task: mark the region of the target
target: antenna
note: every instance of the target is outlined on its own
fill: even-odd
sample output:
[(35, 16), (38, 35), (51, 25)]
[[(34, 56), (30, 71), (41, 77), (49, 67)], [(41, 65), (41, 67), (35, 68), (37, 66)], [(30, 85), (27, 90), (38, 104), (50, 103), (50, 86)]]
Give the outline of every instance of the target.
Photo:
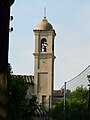
[(46, 18), (46, 7), (44, 7), (44, 18)]

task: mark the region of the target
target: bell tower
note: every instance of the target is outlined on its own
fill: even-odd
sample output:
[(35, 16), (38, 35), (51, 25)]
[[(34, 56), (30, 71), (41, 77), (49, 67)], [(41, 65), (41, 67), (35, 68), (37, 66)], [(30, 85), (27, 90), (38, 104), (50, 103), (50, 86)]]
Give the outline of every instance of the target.
[(44, 17), (41, 23), (39, 23), (37, 27), (34, 31), (35, 39), (35, 49), (33, 54), (34, 56), (34, 75), (35, 91), (36, 96), (37, 94), (38, 103), (44, 105), (44, 106), (49, 108), (49, 105), (52, 104), (52, 100), (49, 99), (52, 98), (53, 94), (51, 93), (53, 93), (54, 81), (54, 58), (55, 60), (54, 51), (54, 39), (56, 35), (55, 31), (52, 26), (48, 21), (46, 18), (47, 17)]

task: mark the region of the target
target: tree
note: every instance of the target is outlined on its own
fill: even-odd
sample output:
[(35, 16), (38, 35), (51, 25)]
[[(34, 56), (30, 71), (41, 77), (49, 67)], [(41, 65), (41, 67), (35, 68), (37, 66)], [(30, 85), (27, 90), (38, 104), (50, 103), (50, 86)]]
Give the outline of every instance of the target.
[(27, 98), (26, 97), (28, 86), (29, 88), (28, 84), (26, 84), (24, 80), (20, 77), (17, 78), (12, 75), (13, 72), (12, 71), (11, 65), (9, 63), (8, 66), (8, 119), (11, 120), (33, 120), (33, 116), (34, 116), (37, 105), (36, 98), (36, 96), (33, 96), (31, 99)]
[[(66, 101), (66, 119), (69, 120), (88, 120), (88, 91), (87, 89), (82, 87), (78, 87), (75, 91), (71, 92), (69, 91)], [(61, 118), (63, 119), (64, 113), (63, 107), (64, 108), (63, 104), (63, 100), (61, 101), (60, 102), (60, 103), (53, 108), (52, 107), (52, 111), (51, 114), (54, 119), (57, 120)]]
[(30, 100), (26, 99), (24, 100), (21, 106), (21, 110), (20, 108), (22, 115), (22, 120), (33, 120), (33, 118), (35, 115), (35, 111), (37, 108), (36, 96), (33, 96)]
[(88, 110), (87, 112), (88, 108), (88, 90), (87, 89), (82, 87), (78, 87), (76, 90), (70, 93), (70, 96), (67, 102), (68, 102), (68, 104), (70, 111), (69, 110), (70, 116), (69, 115), (70, 119), (76, 120), (79, 119), (84, 120), (88, 119)]
[(51, 112), (51, 117), (55, 120), (63, 120), (64, 118), (64, 111), (63, 107), (64, 109), (63, 103), (64, 105), (64, 100), (62, 99), (61, 101), (52, 107)]

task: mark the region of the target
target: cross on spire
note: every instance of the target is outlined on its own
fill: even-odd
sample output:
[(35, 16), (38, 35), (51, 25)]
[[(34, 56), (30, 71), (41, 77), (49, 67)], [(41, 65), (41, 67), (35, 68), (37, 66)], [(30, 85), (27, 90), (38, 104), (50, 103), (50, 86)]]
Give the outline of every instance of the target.
[(46, 7), (44, 7), (44, 18), (46, 18)]

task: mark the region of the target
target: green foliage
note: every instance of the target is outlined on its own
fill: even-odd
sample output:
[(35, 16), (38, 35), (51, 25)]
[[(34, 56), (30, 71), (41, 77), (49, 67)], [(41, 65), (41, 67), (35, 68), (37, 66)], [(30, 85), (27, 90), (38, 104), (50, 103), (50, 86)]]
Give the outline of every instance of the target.
[(81, 100), (87, 100), (88, 98), (88, 92), (86, 88), (81, 87), (77, 87), (76, 90), (70, 93), (70, 98), (68, 98), (72, 100), (75, 99), (83, 101)]
[[(75, 91), (71, 92), (69, 92), (71, 91), (67, 92), (66, 107), (66, 120), (88, 120), (88, 90), (86, 88), (78, 87)], [(61, 103), (58, 103), (53, 109), (52, 107), (51, 114), (52, 118), (55, 120), (59, 120), (59, 119), (63, 120), (64, 118), (64, 112), (63, 108), (64, 110), (64, 105), (63, 101), (63, 100), (59, 102)]]
[[(37, 100), (36, 96), (33, 96), (32, 98), (28, 100), (27, 98), (22, 104), (21, 108), (22, 116), (23, 120), (29, 120), (33, 120), (33, 118), (35, 115), (35, 110), (37, 109), (37, 105), (36, 98)], [(28, 118), (29, 119), (27, 119), (27, 118)]]
[(27, 98), (26, 97), (28, 87), (29, 87), (22, 78), (19, 77), (17, 78), (12, 75), (12, 69), (9, 63), (8, 70), (8, 114), (7, 112), (8, 116), (8, 120), (33, 120), (33, 116), (34, 116), (37, 105), (36, 98), (37, 100), (36, 96), (33, 96), (31, 99)]
[(58, 103), (54, 106), (53, 107), (51, 110), (51, 115), (54, 120), (63, 120), (64, 118), (64, 114), (63, 105), (64, 103), (62, 99), (61, 102)]
[(75, 120), (80, 120), (78, 119), (82, 120), (86, 120), (88, 116), (88, 90), (87, 89), (82, 87), (78, 87), (75, 91), (71, 92), (70, 95), (69, 99), (66, 101), (69, 103), (67, 103), (69, 107), (70, 111), (69, 112), (70, 116), (68, 117), (72, 120), (72, 119)]

